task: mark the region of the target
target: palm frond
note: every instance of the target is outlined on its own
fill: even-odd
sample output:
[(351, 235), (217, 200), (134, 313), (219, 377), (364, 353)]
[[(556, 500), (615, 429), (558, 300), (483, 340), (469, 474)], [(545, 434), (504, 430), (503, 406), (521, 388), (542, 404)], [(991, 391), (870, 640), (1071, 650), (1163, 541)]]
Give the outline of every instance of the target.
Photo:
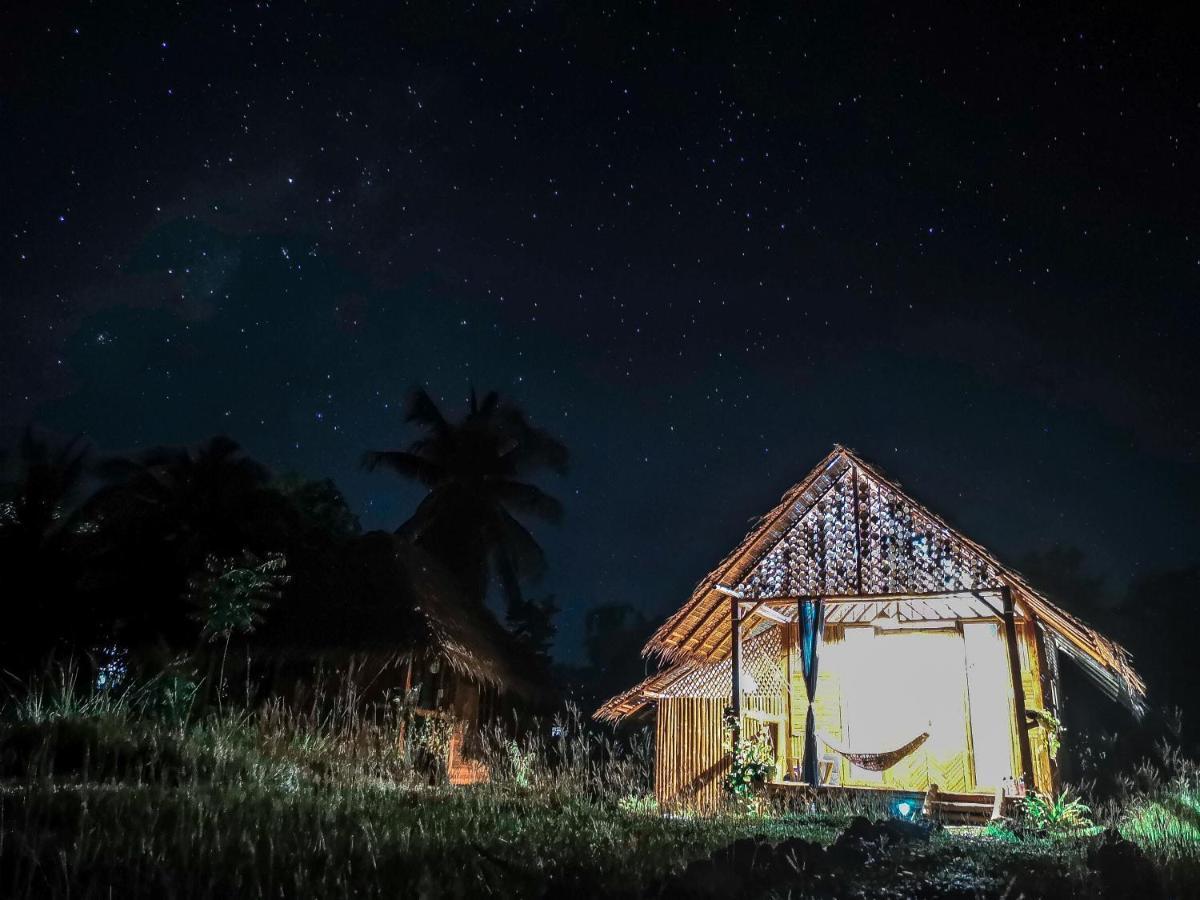
[(449, 431), (451, 426), (444, 416), (436, 403), (423, 387), (414, 387), (407, 398), (406, 421), (412, 423), (422, 425), (440, 435)]
[(526, 528), (505, 510), (499, 509), (495, 513), (494, 525), (498, 539), (498, 551), (509, 559), (518, 577), (535, 581), (541, 578), (547, 568), (544, 551)]
[(216, 435), (200, 446), (197, 456), (203, 458), (209, 458), (219, 460), (227, 460), (241, 455), (242, 449), (239, 443), (226, 435)]
[(523, 597), (520, 585), (520, 577), (514, 560), (502, 548), (495, 553), (495, 565), (500, 582), (502, 593), (504, 594), (509, 615), (521, 608)]
[(560, 502), (535, 485), (523, 482), (505, 481), (494, 484), (495, 495), (505, 506), (516, 512), (533, 516), (555, 524), (561, 522), (563, 515), (563, 508)]
[(431, 491), (420, 502), (410, 518), (401, 524), (396, 530), (397, 535), (404, 538), (413, 543), (419, 543), (427, 530), (435, 525), (443, 515), (444, 495), (438, 491)]
[(111, 457), (97, 461), (92, 467), (92, 474), (106, 482), (124, 482), (145, 472), (142, 462), (126, 457)]
[(485, 396), (479, 407), (480, 414), (484, 416), (491, 416), (495, 411), (499, 405), (500, 398), (498, 392), (494, 391), (490, 391)]
[(507, 427), (515, 439), (505, 454), (506, 460), (513, 470), (519, 472), (545, 467), (551, 469), (559, 474), (566, 474), (569, 457), (569, 451), (564, 443), (546, 431), (530, 424), (521, 411), (511, 406), (505, 406), (504, 415)]
[(401, 476), (415, 480), (428, 486), (435, 485), (440, 481), (443, 469), (439, 465), (426, 458), (407, 451), (370, 451), (363, 455), (362, 464), (369, 472), (381, 467), (388, 469)]

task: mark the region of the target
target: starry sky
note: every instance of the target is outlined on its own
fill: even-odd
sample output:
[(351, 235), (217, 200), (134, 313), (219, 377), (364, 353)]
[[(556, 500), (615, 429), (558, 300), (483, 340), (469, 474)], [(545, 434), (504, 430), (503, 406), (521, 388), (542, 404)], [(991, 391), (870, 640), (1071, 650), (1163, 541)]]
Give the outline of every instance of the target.
[(359, 469), (361, 452), (407, 441), (401, 401), (417, 382), (457, 410), (471, 385), (508, 394), (572, 448), (570, 475), (544, 482), (567, 506), (562, 526), (537, 530), (551, 561), (543, 587), (564, 605), (559, 657), (576, 658), (584, 609), (622, 601), (655, 616), (674, 608), (772, 503), (838, 441), (854, 448), (1005, 560), (1068, 542), (1111, 584), (1200, 558), (1200, 309), (1200, 92), (1189, 31), (1168, 5), (1024, 4), (472, 3), (26, 3), (0, 33), (0, 440), (8, 445), (29, 421), (63, 435), (85, 433), (102, 453), (229, 433), (271, 467), (336, 478), (367, 527), (396, 527), (419, 497), (397, 479)]

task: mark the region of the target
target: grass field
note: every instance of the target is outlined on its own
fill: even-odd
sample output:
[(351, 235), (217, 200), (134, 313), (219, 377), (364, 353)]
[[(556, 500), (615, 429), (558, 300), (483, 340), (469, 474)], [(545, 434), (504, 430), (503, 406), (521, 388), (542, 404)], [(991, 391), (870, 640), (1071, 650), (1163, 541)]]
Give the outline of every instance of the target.
[[(495, 736), (487, 749), (492, 782), (467, 789), (430, 784), (403, 709), (384, 706), (367, 714), (351, 700), (316, 703), (304, 714), (278, 704), (253, 712), (194, 717), (151, 692), (81, 696), (67, 678), (51, 689), (28, 692), (6, 705), (0, 727), (0, 897), (474, 897), (702, 896), (717, 885), (678, 880), (687, 865), (740, 838), (761, 835), (772, 843), (798, 837), (829, 845), (858, 810), (845, 807), (800, 815), (749, 814), (735, 809), (707, 818), (663, 817), (648, 797), (649, 747), (643, 739), (619, 743), (567, 716), (558, 738)], [(732, 880), (748, 896), (1010, 897), (1121, 896), (1088, 863), (1099, 839), (1092, 834), (1024, 836), (976, 830), (940, 831), (930, 841), (890, 846), (818, 878), (784, 871), (767, 881)], [(1105, 813), (1147, 852), (1154, 879), (1138, 896), (1195, 896), (1197, 852), (1195, 773), (1183, 768)]]

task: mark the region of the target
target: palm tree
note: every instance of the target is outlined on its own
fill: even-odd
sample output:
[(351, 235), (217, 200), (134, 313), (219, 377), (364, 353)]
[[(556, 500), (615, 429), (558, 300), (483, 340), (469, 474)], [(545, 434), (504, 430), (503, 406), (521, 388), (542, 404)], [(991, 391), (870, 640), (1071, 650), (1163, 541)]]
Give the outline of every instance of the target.
[(23, 435), (16, 455), (3, 461), (4, 474), (0, 484), (0, 532), (6, 541), (26, 552), (39, 552), (60, 546), (80, 523), (79, 499), (87, 464), (88, 451), (81, 438), (77, 437), (56, 447), (27, 428)]
[(6, 624), (0, 631), (0, 670), (26, 671), (52, 650), (76, 650), (74, 640), (89, 633), (92, 619), (83, 602), (79, 582), (85, 539), (89, 526), (80, 502), (86, 476), (88, 451), (80, 438), (56, 445), (27, 428), (15, 453), (2, 459), (0, 482), (0, 570), (3, 574), (5, 600), (0, 606)]
[(429, 491), (411, 518), (397, 530), (445, 563), (455, 573), (465, 596), (482, 605), (492, 572), (497, 576), (511, 612), (522, 609), (521, 582), (539, 579), (545, 568), (544, 552), (518, 516), (557, 523), (563, 514), (560, 502), (526, 479), (547, 469), (564, 475), (569, 452), (560, 441), (530, 423), (520, 409), (491, 391), (480, 402), (472, 389), (466, 416), (459, 422), (450, 422), (423, 388), (414, 388), (408, 399), (406, 420), (424, 431), (407, 449), (367, 452), (363, 464), (370, 470), (382, 467), (424, 485)]
[(200, 570), (211, 553), (226, 558), (248, 551), (260, 553), (282, 549), (290, 519), (288, 501), (270, 486), (270, 471), (246, 455), (235, 441), (220, 435), (195, 447), (150, 449), (133, 458), (111, 459), (97, 469), (107, 482), (90, 503), (108, 544), (107, 573), (114, 610), (118, 608), (127, 639), (139, 643), (165, 637), (170, 646), (186, 645), (191, 631), (181, 602), (188, 578)]
[(208, 553), (234, 554), (259, 542), (265, 531), (272, 531), (271, 518), (281, 504), (277, 494), (269, 489), (271, 475), (267, 468), (244, 454), (238, 443), (227, 437), (219, 435), (195, 447), (161, 447), (147, 450), (135, 458), (108, 459), (97, 470), (110, 484), (97, 495), (96, 502), (108, 517), (146, 528), (181, 561), (199, 565)]

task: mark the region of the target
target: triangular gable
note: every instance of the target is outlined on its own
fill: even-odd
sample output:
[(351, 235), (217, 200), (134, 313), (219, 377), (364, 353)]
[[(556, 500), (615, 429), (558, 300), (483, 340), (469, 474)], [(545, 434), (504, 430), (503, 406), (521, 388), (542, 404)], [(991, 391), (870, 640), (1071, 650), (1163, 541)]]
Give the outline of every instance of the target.
[(747, 598), (889, 594), (1010, 588), (1018, 602), (1047, 633), (1057, 647), (1082, 664), (1105, 691), (1140, 714), (1146, 688), (1130, 664), (1128, 652), (1038, 594), (1018, 573), (1001, 565), (988, 551), (958, 532), (848, 450), (838, 446), (781, 499), (723, 562), (698, 584), (689, 602), (658, 629), (643, 650), (668, 662), (695, 664), (722, 660), (728, 655), (730, 636), (727, 589), (735, 590)]
[(742, 578), (736, 587), (748, 598), (823, 595), (830, 596), (996, 589), (1005, 586), (998, 567), (921, 506), (864, 467), (851, 462)]

